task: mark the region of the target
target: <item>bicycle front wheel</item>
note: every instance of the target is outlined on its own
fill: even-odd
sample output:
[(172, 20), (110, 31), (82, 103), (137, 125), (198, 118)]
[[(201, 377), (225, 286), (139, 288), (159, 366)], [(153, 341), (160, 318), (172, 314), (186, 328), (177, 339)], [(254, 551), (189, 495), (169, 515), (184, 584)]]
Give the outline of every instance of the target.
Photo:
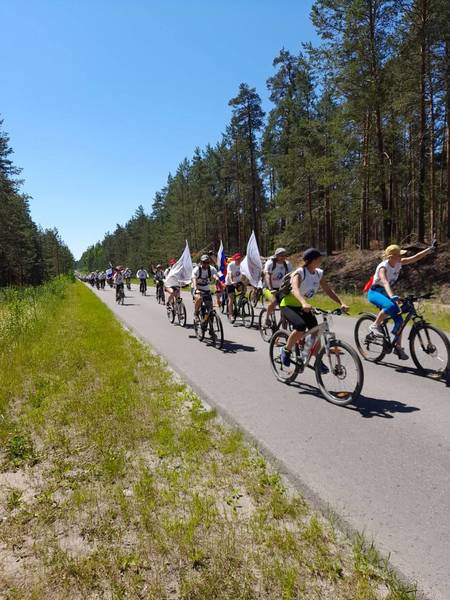
[(185, 327), (187, 318), (186, 309), (186, 308), (183, 301), (181, 301), (180, 303), (179, 301), (177, 308), (177, 312), (178, 322), (180, 326)]
[(434, 326), (427, 323), (423, 323), (413, 328), (410, 338), (410, 352), (414, 363), (419, 371), (425, 375), (435, 379), (440, 379), (450, 373), (450, 343), (446, 335), (440, 330)]
[(364, 374), (361, 361), (356, 351), (346, 343), (339, 340), (330, 341), (328, 349), (324, 347), (321, 349), (316, 357), (315, 368), (316, 379), (320, 390), (325, 399), (334, 404), (343, 406), (355, 401), (359, 396), (361, 392), (364, 380)]
[(289, 366), (286, 366), (282, 361), (281, 352), (287, 342), (289, 335), (286, 331), (280, 330), (275, 333), (271, 338), (269, 350), (271, 366), (274, 373), (277, 379), (282, 382), (288, 384), (292, 383), (296, 378), (300, 372), (300, 368), (298, 348), (291, 354), (292, 358)]
[(167, 315), (169, 322), (173, 324), (175, 319), (175, 312), (173, 306), (170, 304), (168, 304), (167, 307)]
[(220, 350), (222, 348), (224, 340), (224, 336), (223, 327), (221, 320), (218, 314), (214, 312), (214, 314), (210, 316), (209, 323), (209, 331), (211, 339), (212, 345)]
[(370, 331), (369, 327), (375, 322), (376, 316), (367, 314), (360, 317), (355, 325), (354, 336), (356, 346), (359, 352), (364, 359), (370, 362), (378, 362), (382, 360), (386, 353), (384, 347), (384, 337), (376, 334)]
[(254, 309), (251, 303), (245, 298), (241, 302), (240, 310), (240, 314), (244, 327), (249, 329), (253, 326), (254, 318)]
[(277, 330), (277, 326), (275, 314), (273, 314), (267, 317), (267, 309), (263, 308), (260, 313), (258, 322), (260, 335), (265, 342), (269, 343), (273, 335)]

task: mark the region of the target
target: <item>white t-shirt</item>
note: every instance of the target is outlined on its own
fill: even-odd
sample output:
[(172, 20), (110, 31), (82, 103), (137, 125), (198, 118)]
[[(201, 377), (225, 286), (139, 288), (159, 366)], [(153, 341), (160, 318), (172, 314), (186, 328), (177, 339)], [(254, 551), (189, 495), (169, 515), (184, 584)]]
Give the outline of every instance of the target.
[(143, 270), (138, 270), (137, 273), (137, 277), (140, 279), (146, 279), (148, 278), (148, 274), (146, 270), (145, 269)]
[[(193, 278), (196, 278), (196, 288), (202, 291), (210, 291), (209, 285), (213, 278), (213, 277), (218, 275), (217, 268), (210, 266), (208, 270), (208, 268), (203, 268), (200, 266), (196, 266), (193, 271)], [(210, 272), (210, 277), (209, 274), (209, 270)]]
[(233, 261), (228, 264), (227, 268), (227, 272), (225, 280), (225, 285), (235, 285), (241, 281), (241, 269), (240, 265), (238, 265)]
[(114, 276), (114, 280), (116, 284), (122, 284), (124, 281), (124, 277), (122, 273), (121, 272), (117, 272)]
[(286, 274), (292, 271), (292, 267), (289, 261), (285, 261), (280, 263), (276, 262), (275, 264), (273, 256), (266, 261), (264, 268), (264, 274), (271, 274), (272, 278), (272, 289), (278, 289), (281, 285), (282, 281)]
[(383, 285), (380, 276), (380, 270), (384, 267), (386, 271), (386, 277), (388, 281), (390, 286), (393, 286), (396, 282), (399, 276), (402, 267), (402, 263), (397, 263), (393, 268), (390, 264), (388, 260), (385, 260), (378, 264), (375, 272), (372, 286), (373, 285)]
[(308, 269), (307, 267), (300, 267), (294, 271), (293, 276), (298, 273), (300, 276), (301, 281), (300, 290), (301, 295), (305, 298), (308, 299), (312, 298), (318, 291), (320, 287), (320, 283), (323, 276), (323, 270), (318, 268), (312, 273)]

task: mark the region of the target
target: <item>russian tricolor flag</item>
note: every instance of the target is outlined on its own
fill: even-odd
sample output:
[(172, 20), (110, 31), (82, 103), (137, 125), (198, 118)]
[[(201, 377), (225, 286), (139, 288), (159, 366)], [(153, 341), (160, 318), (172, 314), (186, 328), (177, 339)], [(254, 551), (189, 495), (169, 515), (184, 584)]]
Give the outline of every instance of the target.
[(221, 282), (225, 281), (226, 272), (227, 270), (227, 266), (226, 257), (224, 252), (223, 243), (221, 239), (220, 245), (217, 256), (217, 261), (219, 273), (219, 278)]

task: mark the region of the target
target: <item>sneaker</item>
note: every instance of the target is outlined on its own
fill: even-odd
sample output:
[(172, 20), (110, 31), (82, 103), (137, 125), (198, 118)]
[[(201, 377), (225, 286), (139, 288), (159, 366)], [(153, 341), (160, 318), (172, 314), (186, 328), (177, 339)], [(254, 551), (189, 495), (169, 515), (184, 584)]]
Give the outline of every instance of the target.
[(328, 374), (329, 372), (329, 368), (322, 362), (321, 361), (319, 368), (321, 374), (324, 375)]
[(405, 351), (402, 347), (396, 347), (394, 350), (394, 352), (400, 360), (408, 360), (409, 358)]
[(382, 328), (381, 326), (374, 323), (369, 326), (369, 332), (375, 335), (375, 336), (379, 336), (384, 337), (384, 333)]
[(291, 363), (291, 353), (292, 352), (288, 351), (284, 346), (281, 351), (280, 357), (282, 363), (285, 367), (289, 367)]

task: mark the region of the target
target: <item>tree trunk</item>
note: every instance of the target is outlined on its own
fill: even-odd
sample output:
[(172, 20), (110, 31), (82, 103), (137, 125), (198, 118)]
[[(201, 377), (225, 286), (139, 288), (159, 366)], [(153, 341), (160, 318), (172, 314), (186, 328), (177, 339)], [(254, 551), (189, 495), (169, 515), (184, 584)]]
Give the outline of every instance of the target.
[(420, 112), (419, 135), (419, 175), (417, 205), (417, 233), (419, 242), (424, 242), (425, 234), (425, 195), (426, 173), (426, 138), (427, 134), (426, 111), (426, 75), (427, 53), (427, 38), (426, 31), (428, 15), (428, 0), (421, 0), (421, 24), (420, 47)]
[(429, 143), (430, 175), (430, 190), (429, 194), (430, 200), (430, 239), (433, 239), (437, 229), (435, 190), (435, 155), (434, 151), (435, 141), (435, 124), (434, 101), (433, 79), (432, 74), (431, 58), (429, 52), (428, 59), (428, 76), (429, 96), (430, 118)]

